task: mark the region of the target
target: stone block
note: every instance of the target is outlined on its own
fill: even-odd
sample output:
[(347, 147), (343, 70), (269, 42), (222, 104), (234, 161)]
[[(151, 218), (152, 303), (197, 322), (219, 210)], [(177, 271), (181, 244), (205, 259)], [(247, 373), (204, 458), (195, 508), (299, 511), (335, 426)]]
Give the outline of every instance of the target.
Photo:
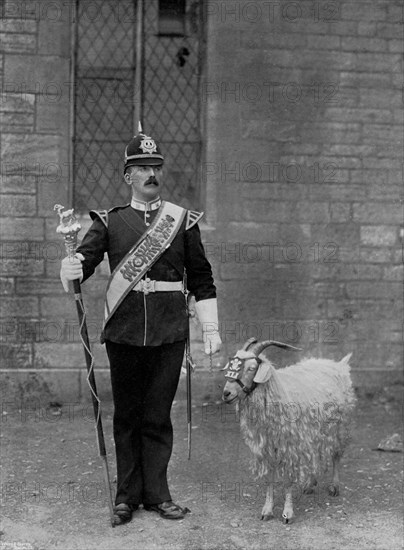
[[(79, 342), (75, 343), (51, 342), (38, 342), (34, 344), (34, 355), (35, 359), (34, 366), (37, 368), (50, 368), (55, 369), (74, 368), (81, 369), (86, 367), (83, 345)], [(92, 344), (92, 351), (96, 368), (104, 367), (108, 366), (107, 358), (104, 347), (99, 344)]]
[(383, 274), (383, 279), (387, 280), (402, 281), (403, 281), (403, 265), (398, 265), (396, 266), (390, 266), (384, 267)]
[(0, 344), (0, 351), (1, 365), (2, 369), (6, 369), (15, 370), (19, 369), (28, 368), (32, 363), (32, 348), (31, 344), (23, 343), (4, 343)]
[(7, 276), (29, 276), (44, 275), (44, 261), (32, 259), (27, 259), (23, 257), (10, 259), (8, 251), (4, 251), (4, 242), (1, 250), (0, 273)]
[(3, 87), (3, 91), (0, 95), (0, 112), (20, 112), (33, 114), (35, 109), (35, 95), (26, 93), (14, 93), (12, 87), (8, 88), (6, 84)]
[[(306, 37), (308, 49), (321, 50), (340, 50), (341, 41), (340, 37), (336, 35), (332, 36), (328, 35), (324, 36), (320, 35), (309, 35)], [(344, 40), (344, 38), (341, 39)]]
[(378, 202), (376, 203), (353, 203), (353, 220), (357, 222), (361, 222), (377, 224), (385, 224), (380, 226), (380, 233), (384, 232), (386, 226), (395, 224), (399, 225), (403, 220), (403, 212), (402, 205), (395, 203)]
[[(36, 131), (39, 132), (61, 134), (66, 126), (69, 108), (67, 102), (62, 103), (60, 101), (54, 102), (39, 103), (37, 107), (36, 126)], [(67, 167), (66, 165), (60, 175), (67, 172)]]
[(388, 172), (392, 169), (391, 172), (393, 172), (395, 165), (398, 166), (398, 162), (392, 158), (385, 158), (385, 155), (388, 154), (388, 149), (393, 146), (391, 145), (387, 147), (383, 147), (383, 150), (379, 150), (378, 154), (373, 157), (369, 157), (364, 159), (364, 167), (368, 170), (380, 170)]
[(369, 282), (361, 281), (359, 282), (348, 282), (346, 285), (346, 292), (348, 297), (352, 299), (365, 299), (372, 296), (376, 299), (383, 299), (400, 300), (402, 296), (402, 285), (395, 282)]
[(263, 293), (264, 285), (240, 285), (239, 281), (228, 281), (225, 285), (221, 285), (218, 280), (218, 293), (222, 309), (219, 308), (223, 316), (242, 322), (257, 318), (264, 318), (272, 315), (282, 307), (284, 294), (285, 296), (287, 292), (287, 284), (272, 284), (270, 291)]
[(36, 317), (39, 315), (38, 298), (36, 297), (3, 297), (1, 302), (0, 311), (0, 316), (4, 318), (23, 317)]
[(402, 143), (403, 139), (401, 126), (395, 125), (371, 124), (370, 123), (366, 125), (363, 136), (363, 140), (365, 144), (369, 143), (378, 145), (382, 147), (386, 147), (386, 145), (393, 144), (396, 148), (398, 143)]
[(402, 53), (403, 49), (403, 41), (398, 39), (388, 40), (389, 51), (393, 53)]
[[(44, 226), (43, 219), (39, 218), (4, 218), (0, 220), (1, 237), (5, 241), (42, 241), (44, 237)], [(10, 252), (12, 248), (18, 248), (18, 245), (11, 245), (7, 248)], [(1, 246), (2, 253), (4, 252), (5, 246)], [(22, 247), (19, 248), (22, 252)]]
[(377, 246), (381, 247), (384, 246), (391, 246), (397, 243), (397, 231), (395, 227), (384, 225), (373, 226), (369, 225), (362, 225), (360, 229), (360, 234), (361, 242), (366, 245)]
[(29, 114), (25, 113), (16, 113), (8, 112), (6, 113), (2, 113), (1, 117), (2, 121), (2, 128), (4, 132), (14, 132), (17, 134), (28, 133), (33, 131), (34, 127), (34, 115)]
[(351, 218), (351, 211), (350, 204), (346, 203), (338, 202), (340, 203), (331, 203), (330, 208), (331, 222), (340, 222), (349, 221)]
[(387, 45), (388, 43), (386, 39), (371, 37), (373, 38), (359, 37), (341, 37), (341, 49), (343, 50), (350, 51), (383, 52), (387, 51)]
[(359, 36), (376, 36), (377, 24), (376, 22), (371, 22), (361, 21), (359, 22), (358, 23), (358, 31), (357, 31)]
[(5, 57), (4, 68), (4, 81), (8, 83), (12, 83), (25, 92), (30, 92), (38, 94), (46, 94), (55, 92), (59, 95), (67, 92), (69, 77), (69, 61), (60, 57), (51, 55), (45, 56), (14, 55)]
[(39, 179), (38, 186), (38, 214), (47, 217), (53, 210), (55, 203), (64, 204), (68, 207), (67, 199), (70, 182), (68, 172), (68, 153), (67, 155), (68, 140), (61, 137), (53, 136), (54, 140), (58, 142), (58, 160), (55, 165), (50, 162), (43, 165), (43, 169), (44, 175)]
[[(381, 248), (373, 248), (361, 246), (359, 257), (359, 261), (365, 263), (389, 263), (391, 260), (391, 249), (383, 247)], [(371, 241), (377, 240), (377, 234), (375, 235), (373, 231), (369, 236), (371, 239)]]
[(346, 144), (358, 142), (361, 136), (361, 126), (357, 123), (346, 123), (344, 124), (336, 122), (332, 124), (332, 133), (330, 130), (330, 124), (322, 122), (306, 122), (301, 125), (298, 132), (308, 141), (312, 143), (320, 142), (321, 144), (328, 143), (342, 143)]
[(3, 157), (2, 161), (8, 169), (8, 174), (12, 173), (12, 168), (15, 167), (14, 173), (17, 175), (23, 171), (23, 174), (36, 174), (44, 178), (57, 171), (62, 169), (60, 161), (60, 140), (54, 136), (35, 134), (20, 135), (8, 134), (1, 134), (1, 148)]
[(390, 39), (402, 39), (402, 25), (398, 23), (377, 23), (377, 36), (380, 37)]
[(3, 295), (13, 295), (15, 291), (14, 280), (13, 278), (9, 277), (0, 277), (0, 294)]
[(0, 21), (0, 32), (9, 33), (16, 33), (27, 34), (31, 33), (35, 34), (37, 30), (37, 25), (36, 21), (31, 20), (27, 20), (20, 18), (2, 18)]
[(386, 21), (391, 23), (398, 24), (402, 24), (404, 21), (404, 9), (403, 5), (399, 2), (395, 3), (394, 2), (390, 4), (389, 3), (386, 5), (387, 11), (387, 16)]
[(77, 315), (75, 302), (72, 295), (64, 293), (63, 288), (60, 288), (60, 296), (40, 296), (40, 305), (43, 316), (64, 319), (71, 319), (75, 320)]
[[(372, 113), (372, 109), (377, 110), (384, 110), (388, 107), (391, 111), (392, 107), (402, 108), (402, 92), (401, 88), (395, 88), (377, 89), (370, 88), (363, 88), (360, 90), (361, 104), (366, 108), (370, 109)], [(368, 117), (368, 122), (381, 122), (376, 119), (373, 121)], [(397, 123), (397, 119), (393, 119), (393, 122)]]
[[(16, 283), (16, 293), (19, 295), (51, 295), (53, 294), (60, 295), (64, 292), (61, 283), (60, 279), (54, 279), (43, 278), (39, 279), (27, 278), (17, 278)], [(47, 317), (47, 311), (44, 311), (42, 316)]]
[(26, 34), (8, 33), (0, 32), (0, 46), (3, 52), (8, 53), (32, 53), (36, 51), (36, 34)]
[(43, 342), (34, 343), (34, 363), (33, 365), (36, 369), (47, 368), (57, 369), (62, 368), (75, 368), (83, 364), (84, 357), (82, 347), (77, 343), (68, 343), (68, 344), (60, 342), (55, 343)]
[(401, 177), (396, 177), (397, 184), (389, 184), (384, 186), (379, 184), (371, 184), (368, 189), (369, 193), (369, 198), (372, 200), (390, 200), (395, 201), (399, 200), (402, 193), (402, 184), (397, 183), (400, 181)]
[(370, 71), (381, 72), (383, 73), (387, 71), (394, 73), (401, 72), (401, 63), (399, 54), (381, 53), (358, 53), (357, 55), (356, 62), (353, 68), (359, 71)]
[(38, 53), (44, 55), (59, 56), (63, 58), (70, 58), (70, 30), (74, 27), (62, 21), (55, 21), (41, 20), (39, 23), (38, 46)]
[(358, 72), (340, 72), (340, 86), (350, 86), (358, 88), (363, 87), (367, 89), (376, 89), (374, 88), (390, 89), (392, 81), (390, 74), (386, 73)]
[(345, 280), (380, 280), (382, 277), (382, 267), (380, 266), (355, 264), (348, 264), (340, 262), (336, 264), (328, 264), (318, 263), (311, 266), (310, 275), (315, 279), (321, 280), (324, 279), (331, 279), (344, 281)]
[(336, 20), (328, 22), (328, 28), (327, 30), (330, 35), (335, 34), (343, 36), (356, 36), (358, 27), (360, 23), (356, 21), (346, 21)]
[(222, 264), (220, 267), (220, 278), (222, 281), (231, 280), (247, 280), (251, 281), (255, 279), (261, 280), (262, 285), (267, 284), (271, 285), (271, 282), (275, 280), (282, 280), (286, 281), (297, 280), (302, 277), (302, 270), (306, 269), (300, 263), (287, 266), (283, 265), (275, 265), (262, 261), (261, 262), (249, 263), (234, 263), (230, 262)]
[[(258, 50), (286, 49), (298, 49), (306, 46), (308, 38), (303, 34), (292, 34), (292, 33), (283, 35), (278, 33), (272, 34), (267, 32), (251, 33), (250, 30), (245, 29), (240, 31), (239, 36), (239, 42), (236, 47), (242, 48), (245, 58), (249, 54), (249, 50), (254, 50), (251, 53), (255, 54), (257, 49)], [(230, 46), (228, 49), (234, 52), (234, 48), (233, 44), (236, 37), (231, 41), (229, 41)]]
[[(381, 109), (379, 104), (379, 108), (370, 109), (360, 108), (356, 109), (338, 108), (331, 108), (327, 110), (326, 116), (331, 120), (341, 121), (344, 120), (352, 122), (363, 120), (363, 122), (386, 123), (393, 122), (391, 111), (387, 109)], [(358, 162), (357, 159), (352, 159), (352, 162)], [(364, 100), (362, 104), (369, 106)], [(353, 166), (357, 168), (360, 166)]]
[(10, 165), (6, 166), (2, 165), (2, 172), (0, 175), (0, 189), (1, 193), (23, 193), (32, 194), (36, 193), (37, 185), (37, 176), (28, 174), (24, 174), (23, 166)]
[(0, 206), (0, 216), (35, 216), (37, 213), (36, 196), (3, 194), (1, 197)]
[[(320, 319), (325, 316), (327, 301), (325, 297), (321, 298), (303, 294), (290, 297), (282, 304), (281, 316), (292, 319), (295, 318), (301, 318), (308, 317), (314, 319)], [(333, 291), (329, 290), (329, 295), (331, 295)]]
[(341, 6), (341, 19), (345, 21), (361, 21), (359, 22), (368, 21), (384, 21), (386, 18), (386, 11), (381, 9), (380, 3), (343, 3)]
[[(388, 182), (388, 174), (386, 170), (381, 170), (375, 169), (373, 170), (367, 169), (366, 165), (368, 158), (364, 163), (364, 168), (360, 170), (352, 171), (351, 174), (351, 182), (354, 184), (362, 184), (366, 183), (366, 185), (373, 184), (379, 185), (381, 187), (385, 187)], [(355, 190), (355, 198), (357, 197), (356, 190), (362, 188), (358, 185)], [(358, 197), (361, 199), (366, 199), (367, 195)], [(366, 186), (362, 186), (363, 190)]]

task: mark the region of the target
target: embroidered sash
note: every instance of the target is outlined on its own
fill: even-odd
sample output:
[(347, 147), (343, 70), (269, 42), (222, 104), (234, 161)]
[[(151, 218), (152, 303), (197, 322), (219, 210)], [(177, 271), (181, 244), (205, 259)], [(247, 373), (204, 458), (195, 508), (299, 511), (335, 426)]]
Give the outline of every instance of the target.
[(183, 208), (169, 202), (163, 201), (159, 210), (154, 220), (150, 226), (135, 244), (114, 270), (109, 279), (106, 291), (104, 315), (104, 328), (107, 323), (123, 300), (131, 290), (142, 278), (150, 268), (158, 259), (170, 245), (180, 228), (181, 224), (185, 217), (187, 211)]

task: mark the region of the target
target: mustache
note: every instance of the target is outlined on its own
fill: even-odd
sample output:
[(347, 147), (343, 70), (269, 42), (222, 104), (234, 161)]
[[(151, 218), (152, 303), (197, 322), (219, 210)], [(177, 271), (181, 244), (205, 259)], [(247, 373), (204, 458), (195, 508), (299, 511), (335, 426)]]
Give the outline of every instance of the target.
[(155, 177), (153, 176), (152, 176), (146, 180), (145, 185), (154, 184), (154, 185), (158, 185), (158, 183)]

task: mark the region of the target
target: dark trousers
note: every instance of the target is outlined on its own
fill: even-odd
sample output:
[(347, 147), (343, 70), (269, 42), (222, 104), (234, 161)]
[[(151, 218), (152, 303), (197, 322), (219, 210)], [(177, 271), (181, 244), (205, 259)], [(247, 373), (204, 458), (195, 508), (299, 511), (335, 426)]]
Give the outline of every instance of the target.
[(113, 427), (117, 462), (117, 484), (116, 503), (141, 504), (157, 504), (171, 499), (167, 481), (167, 468), (172, 451), (173, 439), (173, 431), (170, 416), (171, 408), (178, 384), (184, 352), (185, 341), (181, 341), (156, 347), (138, 347), (106, 341), (106, 349), (109, 357), (114, 407)]

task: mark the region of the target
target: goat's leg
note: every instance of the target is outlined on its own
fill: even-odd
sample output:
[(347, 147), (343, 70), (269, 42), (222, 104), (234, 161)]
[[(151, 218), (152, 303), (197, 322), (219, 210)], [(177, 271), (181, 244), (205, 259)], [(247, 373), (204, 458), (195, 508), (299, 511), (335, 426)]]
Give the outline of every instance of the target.
[(303, 490), (304, 494), (313, 494), (317, 485), (317, 481), (314, 475), (312, 474), (311, 473), (309, 478), (304, 485)]
[(274, 518), (273, 510), (274, 502), (274, 484), (272, 479), (267, 486), (265, 503), (262, 510), (261, 520), (267, 521)]
[(291, 522), (294, 516), (293, 505), (293, 484), (291, 483), (285, 487), (285, 500), (284, 507), (282, 515), (282, 519), (284, 524), (287, 524)]
[(339, 468), (341, 457), (342, 456), (338, 453), (333, 455), (333, 477), (332, 481), (333, 482), (328, 485), (328, 492), (330, 496), (338, 496), (340, 491), (339, 484), (340, 480), (339, 479)]

